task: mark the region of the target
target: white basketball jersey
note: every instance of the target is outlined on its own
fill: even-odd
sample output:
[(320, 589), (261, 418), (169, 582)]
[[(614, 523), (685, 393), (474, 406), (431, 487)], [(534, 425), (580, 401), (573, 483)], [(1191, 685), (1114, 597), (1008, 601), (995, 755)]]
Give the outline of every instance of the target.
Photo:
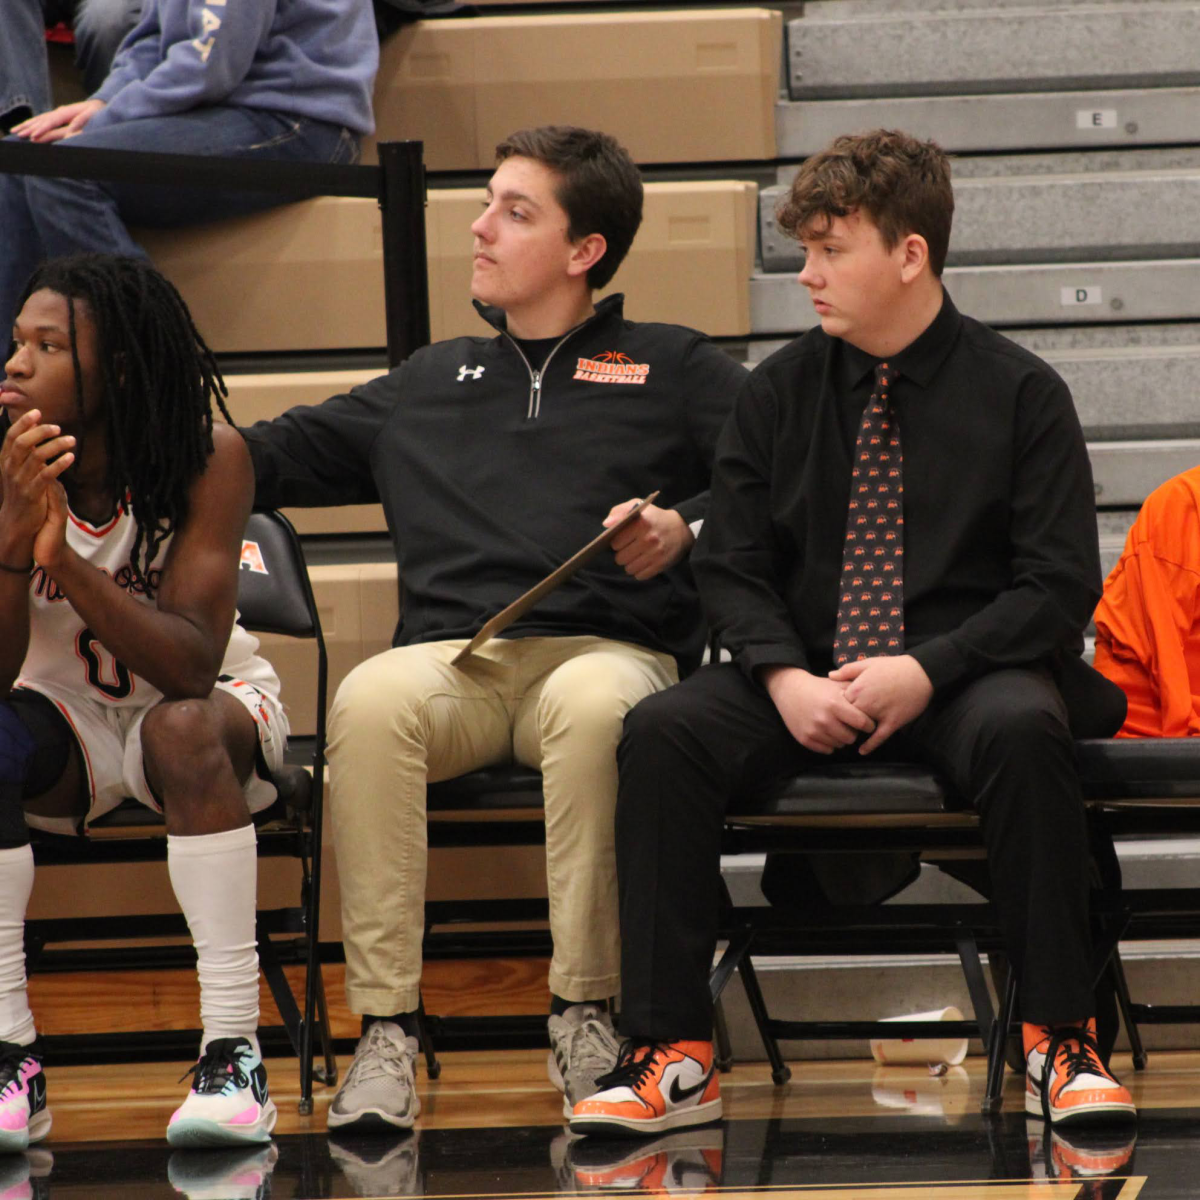
[[(30, 579), (30, 640), (17, 686), (48, 683), (114, 707), (142, 707), (158, 703), (163, 694), (149, 682), (126, 668), (94, 636), (52, 580), (39, 566)], [(103, 571), (141, 603), (152, 605), (172, 537), (168, 537), (160, 546), (146, 578), (130, 566), (130, 554), (136, 535), (135, 520), (124, 504), (110, 521), (98, 528), (68, 512), (65, 541), (86, 561)], [(235, 622), (220, 672), (255, 684), (278, 696), (279, 684), (271, 665), (257, 655), (258, 640)]]

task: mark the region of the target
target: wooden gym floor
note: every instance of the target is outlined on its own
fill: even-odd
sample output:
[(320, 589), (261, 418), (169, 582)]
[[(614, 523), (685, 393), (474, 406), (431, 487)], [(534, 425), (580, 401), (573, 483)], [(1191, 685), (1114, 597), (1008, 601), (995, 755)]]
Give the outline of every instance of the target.
[[(267, 1060), (280, 1117), (273, 1146), (257, 1150), (172, 1152), (162, 1137), (166, 1121), (186, 1090), (186, 1062), (52, 1067), (47, 1088), (54, 1122), (49, 1138), (27, 1154), (0, 1156), (0, 1200), (144, 1200), (182, 1196), (195, 1200), (340, 1200), (392, 1196), (541, 1198), (561, 1195), (770, 1197), (779, 1200), (1176, 1200), (1200, 1196), (1200, 1052), (1154, 1052), (1148, 1070), (1136, 1075), (1125, 1057), (1114, 1066), (1132, 1087), (1142, 1113), (1135, 1130), (1050, 1137), (1021, 1111), (1022, 1081), (1008, 1075), (1003, 1116), (987, 1121), (978, 1112), (984, 1063), (975, 1059), (937, 1079), (924, 1068), (879, 1068), (869, 1060), (793, 1064), (793, 1081), (776, 1089), (763, 1063), (740, 1063), (722, 1082), (726, 1121), (644, 1142), (570, 1138), (563, 1127), (560, 1097), (546, 1079), (544, 1050), (444, 1053), (440, 1079), (417, 1075), (424, 1108), (417, 1133), (388, 1138), (330, 1139), (323, 1126), (332, 1090), (317, 1086), (314, 1116), (297, 1115), (298, 1069), (290, 1057)], [(190, 971), (35, 976), (30, 997), (46, 1034), (194, 1025), (195, 1000)], [(506, 963), (431, 964), (426, 990), (431, 1011), (537, 1012), (544, 998), (544, 963), (514, 960)], [(354, 1020), (335, 1006), (335, 1034), (351, 1036)], [(340, 995), (340, 970), (326, 968), (331, 1000)]]

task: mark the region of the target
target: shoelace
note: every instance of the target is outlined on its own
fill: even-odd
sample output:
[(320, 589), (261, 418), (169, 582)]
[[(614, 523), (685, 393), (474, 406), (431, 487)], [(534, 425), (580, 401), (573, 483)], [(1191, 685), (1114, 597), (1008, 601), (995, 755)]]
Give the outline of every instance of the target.
[(0, 1099), (6, 1099), (10, 1089), (19, 1088), (21, 1081), (20, 1068), (25, 1059), (30, 1056), (31, 1047), (0, 1041)]
[[(1104, 1067), (1100, 1058), (1098, 1044), (1088, 1028), (1064, 1026), (1053, 1031), (1050, 1037), (1042, 1072), (1041, 1095), (1044, 1120), (1050, 1122), (1050, 1084), (1053, 1079), (1059, 1050), (1063, 1051), (1063, 1071), (1065, 1078), (1060, 1092), (1081, 1074), (1087, 1073), (1107, 1078), (1109, 1073)], [(1077, 1043), (1074, 1049), (1070, 1043)]]
[(220, 1094), (232, 1079), (238, 1089), (245, 1089), (249, 1084), (249, 1079), (240, 1062), (240, 1057), (246, 1050), (246, 1046), (237, 1039), (225, 1038), (212, 1041), (199, 1061), (186, 1071), (179, 1081), (187, 1079), (189, 1075), (194, 1076), (192, 1090), (199, 1094)]
[(366, 1045), (360, 1053), (356, 1053), (347, 1075), (346, 1086), (385, 1074), (400, 1077), (406, 1074), (404, 1067), (405, 1053), (376, 1022), (369, 1027)]
[(568, 1043), (568, 1061), (575, 1062), (583, 1069), (607, 1064), (611, 1060), (616, 1049), (616, 1040), (602, 1021), (591, 1018), (584, 1021), (571, 1032)]
[[(635, 1090), (653, 1070), (655, 1053), (661, 1044), (650, 1040), (629, 1039), (622, 1044), (614, 1069), (596, 1080), (597, 1089), (602, 1091), (621, 1086), (627, 1086)], [(637, 1058), (637, 1052), (644, 1047), (647, 1051), (641, 1058)]]

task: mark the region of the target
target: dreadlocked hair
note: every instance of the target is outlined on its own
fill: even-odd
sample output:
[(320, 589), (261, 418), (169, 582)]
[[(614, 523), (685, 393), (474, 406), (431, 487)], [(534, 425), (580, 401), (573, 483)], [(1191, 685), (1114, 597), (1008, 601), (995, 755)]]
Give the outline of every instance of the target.
[(213, 450), (213, 401), (226, 420), (233, 423), (225, 403), (228, 393), (214, 355), (197, 330), (178, 290), (143, 258), (88, 253), (51, 260), (38, 269), (25, 287), (17, 308), (35, 291), (46, 289), (63, 296), (68, 304), (70, 342), (79, 412), (83, 414), (83, 377), (76, 343), (77, 302), (83, 302), (96, 331), (101, 408), (108, 436), (108, 484), (115, 505), (129, 503), (137, 530), (129, 561), (133, 570), (145, 577), (163, 541), (186, 519), (190, 486), (202, 473)]

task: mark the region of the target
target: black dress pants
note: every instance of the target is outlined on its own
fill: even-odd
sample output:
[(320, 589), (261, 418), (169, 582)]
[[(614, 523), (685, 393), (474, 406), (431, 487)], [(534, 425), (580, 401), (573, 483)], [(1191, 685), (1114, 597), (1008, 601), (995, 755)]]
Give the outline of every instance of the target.
[[(792, 738), (765, 691), (731, 663), (704, 667), (683, 683), (642, 701), (627, 714), (618, 754), (620, 773), (616, 836), (622, 942), (622, 1034), (659, 1040), (709, 1040), (713, 1017), (708, 981), (718, 931), (720, 850), (724, 816), (732, 797), (830, 760), (805, 749)], [(878, 760), (918, 761), (936, 768), (980, 813), (1002, 938), (1020, 980), (1020, 1008), (1026, 1020), (1048, 1024), (1079, 1022), (1095, 1014), (1090, 969), (1088, 834), (1065, 705), (1051, 674), (1040, 667), (996, 671), (934, 701), (920, 716), (873, 753)]]

